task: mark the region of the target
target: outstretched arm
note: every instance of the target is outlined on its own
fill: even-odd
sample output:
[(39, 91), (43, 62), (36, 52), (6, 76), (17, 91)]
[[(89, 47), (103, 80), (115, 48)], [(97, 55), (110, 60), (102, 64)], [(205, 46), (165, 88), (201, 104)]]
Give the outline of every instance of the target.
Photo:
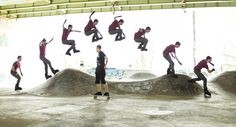
[(76, 30), (72, 30), (72, 32), (80, 32), (82, 31)]
[(216, 70), (214, 69), (211, 70), (207, 69), (209, 73), (213, 73), (212, 72)]
[(121, 15), (119, 16), (115, 16), (114, 19), (115, 20), (118, 18), (123, 17)]
[(54, 37), (50, 40), (50, 41), (45, 44), (48, 44), (53, 41)]
[(91, 20), (92, 15), (96, 12), (94, 11), (90, 14), (89, 19)]
[[(174, 56), (173, 59), (174, 57), (181, 66), (182, 64), (179, 60), (176, 55), (176, 53), (174, 53)], [(172, 55), (173, 55), (173, 54), (172, 53)]]
[(62, 27), (65, 28), (65, 26), (64, 26), (67, 21), (67, 18), (64, 22)]

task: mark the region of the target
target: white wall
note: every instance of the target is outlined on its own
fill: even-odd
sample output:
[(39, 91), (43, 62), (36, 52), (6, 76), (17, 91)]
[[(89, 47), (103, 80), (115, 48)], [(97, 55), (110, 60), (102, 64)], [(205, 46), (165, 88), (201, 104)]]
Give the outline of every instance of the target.
[[(7, 35), (7, 42), (3, 42), (0, 42), (0, 75), (0, 87), (13, 86), (16, 80), (8, 74), (12, 64), (16, 59), (17, 55), (23, 55), (22, 68), (24, 75), (22, 82), (26, 87), (33, 87), (45, 81), (44, 76), (44, 65), (39, 59), (39, 50), (38, 43), (44, 38), (50, 40), (51, 36), (55, 38), (53, 42), (47, 46), (47, 53), (46, 57), (51, 60), (53, 66), (61, 70), (68, 67), (79, 68), (80, 61), (84, 61), (85, 65), (90, 68), (96, 66), (96, 52), (95, 48), (97, 44), (101, 44), (103, 50), (109, 58), (109, 67), (117, 68), (130, 69), (129, 65), (132, 65), (131, 69), (146, 69), (151, 70), (159, 75), (165, 74), (168, 64), (162, 56), (163, 49), (170, 44), (180, 41), (182, 45), (177, 51), (179, 58), (183, 64), (183, 66), (176, 65), (176, 70), (192, 71), (193, 65), (193, 20), (192, 18), (193, 10), (189, 9), (186, 13), (181, 9), (176, 9), (172, 10), (158, 10), (142, 11), (116, 12), (116, 15), (121, 15), (125, 22), (122, 28), (127, 37), (124, 41), (116, 42), (114, 40), (115, 36), (108, 35), (108, 27), (113, 20), (114, 15), (110, 12), (102, 13), (95, 13), (92, 19), (99, 18), (99, 23), (97, 27), (103, 35), (104, 39), (98, 42), (92, 43), (91, 38), (84, 35), (84, 33), (71, 33), (69, 38), (76, 40), (76, 45), (82, 52), (74, 55), (73, 53), (71, 57), (63, 55), (69, 46), (62, 45), (61, 41), (62, 29), (62, 24), (66, 18), (68, 24), (72, 24), (74, 29), (83, 31), (84, 27), (87, 23), (90, 14), (81, 14), (57, 16), (20, 19), (6, 22), (1, 22), (0, 27), (2, 37)], [(218, 69), (224, 64), (236, 64), (233, 58), (223, 56), (225, 52), (235, 57), (235, 39), (234, 34), (236, 31), (236, 8), (207, 8), (205, 9), (194, 9), (196, 14), (196, 35), (197, 51), (196, 58), (197, 62), (209, 55), (213, 56), (213, 61)], [(144, 28), (149, 25), (152, 29), (146, 36), (149, 40), (148, 47), (149, 52), (140, 52), (137, 48), (138, 44), (134, 42), (133, 37), (135, 32), (140, 28)], [(1, 44), (7, 43), (6, 47)]]

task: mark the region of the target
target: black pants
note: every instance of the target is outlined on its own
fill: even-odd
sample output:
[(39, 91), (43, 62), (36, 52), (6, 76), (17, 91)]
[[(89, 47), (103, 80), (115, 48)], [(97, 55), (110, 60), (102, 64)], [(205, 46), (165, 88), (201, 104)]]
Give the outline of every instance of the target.
[(16, 88), (19, 87), (19, 86), (21, 79), (20, 75), (15, 71), (10, 70), (12, 71), (10, 72), (12, 76), (14, 76), (17, 80), (17, 82), (15, 86)]
[(197, 76), (197, 78), (190, 79), (195, 82), (196, 81), (204, 80), (203, 81), (203, 83), (204, 91), (208, 90), (207, 87), (207, 79), (206, 78), (200, 71), (194, 70), (194, 72)]
[(134, 39), (136, 43), (137, 42), (141, 44), (138, 46), (145, 49), (147, 45), (148, 41), (148, 39), (144, 38), (137, 38), (139, 39)]
[(95, 38), (95, 40), (99, 38), (98, 35), (98, 30), (97, 29), (93, 29), (89, 31), (87, 31), (86, 30), (85, 35), (88, 36), (92, 34), (94, 34), (92, 39), (94, 40)]
[(71, 46), (67, 51), (68, 54), (73, 48), (73, 50), (75, 53), (76, 51), (75, 45), (76, 45), (74, 40), (66, 40), (61, 43), (68, 45), (72, 45)]
[(48, 65), (53, 73), (55, 71), (51, 64), (51, 63), (48, 59), (44, 57), (40, 57), (40, 58), (43, 62), (45, 67), (45, 75), (48, 75)]
[(163, 53), (163, 57), (169, 62), (169, 66), (167, 70), (167, 74), (170, 73), (175, 73), (174, 67), (174, 63), (172, 59), (171, 58), (170, 54), (167, 54)]
[(116, 41), (118, 39), (122, 39), (123, 30), (121, 29), (117, 29), (109, 31), (110, 32), (108, 33), (112, 35), (117, 34), (116, 37)]
[(104, 66), (97, 66), (95, 74), (96, 74), (96, 79), (95, 84), (101, 84), (99, 83), (103, 84), (106, 84), (105, 77), (105, 70)]

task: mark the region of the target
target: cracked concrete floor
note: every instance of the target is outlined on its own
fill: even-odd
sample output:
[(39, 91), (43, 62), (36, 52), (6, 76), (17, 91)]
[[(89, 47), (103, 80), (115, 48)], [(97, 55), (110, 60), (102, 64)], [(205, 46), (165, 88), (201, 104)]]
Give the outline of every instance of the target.
[[(112, 95), (112, 99), (107, 102), (105, 97), (94, 101), (92, 95), (77, 97), (63, 97), (59, 98), (49, 97), (39, 97), (27, 95), (8, 95), (0, 95), (0, 127), (236, 127), (236, 99), (234, 95), (215, 95), (210, 99), (205, 99), (202, 95), (194, 98), (188, 97), (153, 96), (121, 95)], [(4, 89), (0, 92), (3, 93)]]

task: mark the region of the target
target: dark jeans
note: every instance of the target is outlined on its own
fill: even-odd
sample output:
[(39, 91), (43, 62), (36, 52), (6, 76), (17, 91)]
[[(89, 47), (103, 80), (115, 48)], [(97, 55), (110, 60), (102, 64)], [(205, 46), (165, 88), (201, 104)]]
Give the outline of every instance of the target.
[(44, 57), (40, 57), (40, 58), (43, 62), (45, 67), (45, 75), (48, 75), (48, 65), (53, 73), (55, 71), (51, 64), (51, 63), (48, 59)]
[(94, 34), (93, 37), (93, 39), (98, 39), (99, 38), (98, 35), (98, 30), (97, 29), (93, 29), (89, 31), (85, 31), (85, 35), (88, 36), (92, 34)]
[(147, 42), (148, 44), (148, 39), (144, 38), (137, 38), (139, 39), (134, 39), (136, 43), (137, 42), (140, 43), (139, 47), (141, 47), (146, 48)]
[(197, 78), (191, 79), (191, 80), (195, 82), (196, 81), (198, 81), (203, 80), (203, 84), (204, 90), (208, 90), (207, 87), (207, 79), (206, 78), (200, 71), (194, 70), (194, 72), (197, 76)]
[(175, 73), (174, 67), (174, 63), (171, 58), (170, 54), (167, 54), (163, 53), (163, 57), (169, 62), (169, 67), (167, 71), (168, 74), (168, 72), (171, 73), (169, 72)]
[(117, 29), (109, 31), (109, 35), (110, 33), (112, 35), (117, 34), (116, 37), (116, 39), (122, 39), (122, 37), (123, 39), (122, 34), (124, 35), (123, 30), (121, 29)]
[(75, 52), (77, 51), (75, 47), (75, 45), (76, 45), (74, 40), (66, 40), (61, 43), (68, 45), (72, 45), (71, 46), (67, 51), (68, 54), (73, 48), (74, 53)]
[(99, 83), (103, 84), (106, 84), (105, 77), (106, 73), (105, 75), (105, 70), (104, 66), (97, 66), (95, 74), (96, 74), (96, 79), (95, 84), (101, 84)]
[(12, 71), (10, 72), (12, 76), (13, 76), (17, 79), (17, 83), (16, 83), (15, 87), (19, 87), (19, 86), (21, 79), (20, 75), (15, 71), (10, 70)]

